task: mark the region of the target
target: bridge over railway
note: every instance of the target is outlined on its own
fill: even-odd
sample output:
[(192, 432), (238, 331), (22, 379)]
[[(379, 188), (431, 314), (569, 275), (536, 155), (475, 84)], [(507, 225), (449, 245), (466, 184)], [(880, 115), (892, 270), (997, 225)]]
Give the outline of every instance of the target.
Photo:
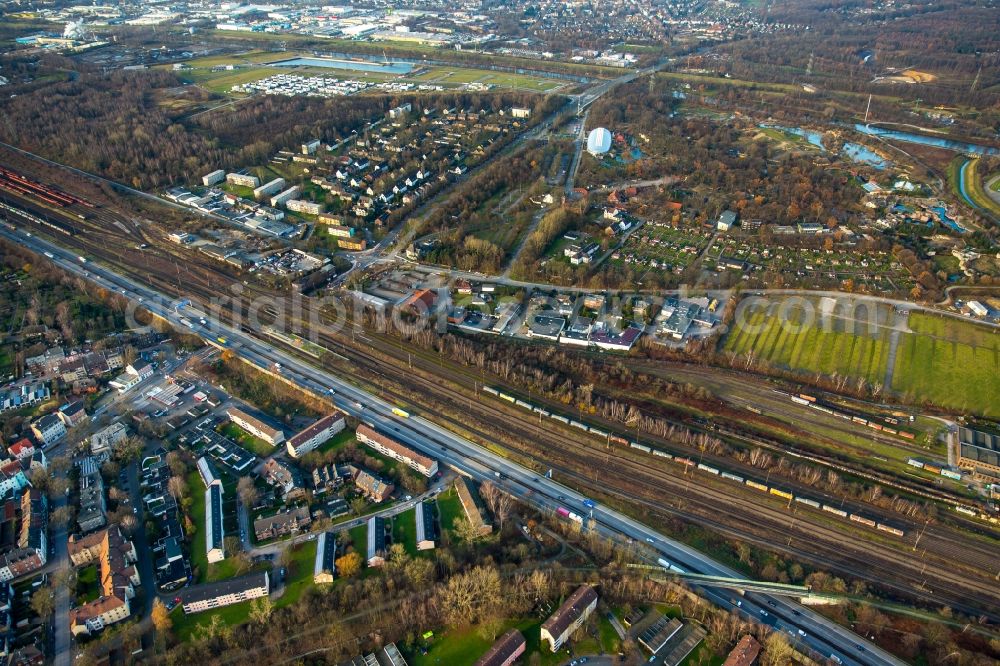
[(805, 601), (812, 600), (820, 600), (829, 601), (836, 600), (828, 595), (813, 594), (810, 587), (801, 585), (752, 580), (684, 572), (655, 565), (628, 564), (628, 568), (645, 570), (662, 574), (699, 586), (734, 590), (742, 592), (757, 592), (774, 595), (800, 598)]

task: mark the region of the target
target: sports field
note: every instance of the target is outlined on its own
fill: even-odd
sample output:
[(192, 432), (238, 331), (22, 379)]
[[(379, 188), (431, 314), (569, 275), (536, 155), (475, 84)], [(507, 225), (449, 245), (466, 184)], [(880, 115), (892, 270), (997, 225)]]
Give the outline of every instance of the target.
[(725, 349), (743, 355), (753, 352), (755, 356), (781, 368), (841, 376), (862, 377), (871, 382), (882, 382), (885, 376), (888, 358), (890, 330), (887, 325), (890, 314), (887, 308), (880, 308), (875, 319), (877, 323), (872, 332), (866, 323), (832, 315), (827, 318), (814, 317), (812, 321), (806, 321), (804, 309), (800, 308), (791, 309), (786, 316), (780, 316), (779, 305), (775, 304), (769, 308), (758, 310), (735, 324), (725, 341)]
[(899, 344), (892, 388), (898, 394), (963, 411), (995, 416), (1000, 415), (1000, 333), (993, 329), (970, 322), (915, 312), (910, 318), (910, 327), (915, 333), (904, 335)]

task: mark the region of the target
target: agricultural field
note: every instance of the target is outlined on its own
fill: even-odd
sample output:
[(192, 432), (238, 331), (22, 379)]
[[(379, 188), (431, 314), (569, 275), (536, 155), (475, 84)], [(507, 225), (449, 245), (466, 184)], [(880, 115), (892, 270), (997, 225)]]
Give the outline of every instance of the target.
[[(879, 305), (872, 331), (863, 312), (853, 320), (834, 315), (804, 323), (802, 308), (793, 308), (783, 317), (777, 303), (738, 318), (723, 342), (724, 349), (745, 356), (751, 355), (778, 368), (830, 376), (861, 378), (871, 385), (882, 384), (891, 377), (891, 390), (908, 401), (927, 402), (946, 408), (992, 416), (1000, 414), (995, 396), (1000, 394), (1000, 336), (990, 328), (961, 320), (914, 312), (903, 322), (899, 322), (891, 307)], [(894, 327), (898, 331), (894, 366), (889, 368)]]
[(1000, 393), (1000, 335), (993, 329), (970, 322), (915, 312), (910, 318), (910, 327), (913, 333), (905, 335), (900, 340), (892, 386), (895, 392), (916, 400), (925, 400), (941, 406), (991, 416), (1000, 415), (1000, 406), (996, 398)]
[(882, 383), (885, 377), (889, 354), (891, 307), (880, 306), (873, 331), (867, 331), (867, 324), (834, 316), (807, 321), (804, 308), (798, 307), (789, 310), (787, 316), (780, 315), (780, 304), (774, 303), (770, 307), (752, 312), (741, 321), (739, 317), (725, 340), (724, 349), (743, 355), (751, 354), (779, 368), (815, 373), (863, 378), (870, 383)]

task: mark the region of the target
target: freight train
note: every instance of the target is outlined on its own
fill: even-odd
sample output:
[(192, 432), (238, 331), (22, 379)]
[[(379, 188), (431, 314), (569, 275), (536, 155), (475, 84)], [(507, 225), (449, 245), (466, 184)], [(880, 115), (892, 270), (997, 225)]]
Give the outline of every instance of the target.
[[(776, 487), (701, 463), (696, 463), (689, 458), (672, 454), (627, 438), (619, 434), (609, 433), (527, 403), (493, 387), (484, 387), (484, 391), (513, 404), (519, 405), (531, 411), (606, 438), (610, 442), (652, 455), (674, 461), (688, 470), (695, 469), (739, 483), (768, 494), (824, 511), (866, 526), (900, 537), (905, 535), (904, 531), (886, 524), (877, 522), (860, 514), (852, 513), (810, 498), (797, 496), (790, 492)], [(575, 522), (582, 522), (579, 516), (561, 507), (556, 513)], [(814, 397), (803, 394), (794, 397), (809, 405), (816, 405)]]
[(791, 395), (790, 400), (798, 405), (806, 406), (831, 415), (883, 432), (909, 440), (915, 440), (914, 433), (896, 428), (887, 427), (890, 425), (898, 427), (899, 419), (892, 417), (881, 417), (883, 423), (879, 423), (877, 419), (845, 412), (823, 404), (816, 397), (801, 393), (797, 395)]

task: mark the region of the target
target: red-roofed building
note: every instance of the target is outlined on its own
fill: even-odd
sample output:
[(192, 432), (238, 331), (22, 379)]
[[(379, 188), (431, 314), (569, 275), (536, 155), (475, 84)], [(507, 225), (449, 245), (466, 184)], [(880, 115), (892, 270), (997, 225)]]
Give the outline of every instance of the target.
[(749, 635), (744, 635), (730, 653), (722, 666), (752, 666), (757, 663), (758, 657), (761, 651), (761, 645), (756, 639)]
[(418, 315), (432, 312), (437, 301), (437, 295), (433, 290), (427, 289), (419, 289), (402, 303), (402, 309)]
[(36, 450), (34, 445), (28, 438), (23, 438), (16, 442), (8, 448), (8, 454), (19, 460), (30, 459)]

